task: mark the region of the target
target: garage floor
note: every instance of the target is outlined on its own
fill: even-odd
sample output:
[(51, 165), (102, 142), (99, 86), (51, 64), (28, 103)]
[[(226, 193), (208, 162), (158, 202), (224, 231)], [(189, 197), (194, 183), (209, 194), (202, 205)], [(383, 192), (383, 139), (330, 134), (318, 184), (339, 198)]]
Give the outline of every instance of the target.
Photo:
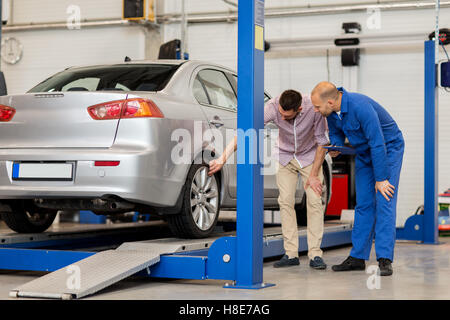
[[(331, 265), (339, 263), (346, 258), (350, 250), (350, 246), (331, 249), (325, 251), (324, 258), (329, 267), (323, 271), (317, 271), (309, 268), (307, 255), (302, 254), (300, 258), (301, 265), (284, 269), (276, 269), (272, 267), (274, 259), (264, 262), (264, 281), (276, 284), (276, 286), (260, 290), (235, 290), (222, 288), (226, 281), (208, 280), (204, 281), (142, 278), (134, 277), (122, 281), (87, 299), (118, 299), (122, 300), (157, 299), (229, 300), (262, 299), (284, 300), (289, 299), (450, 299), (450, 237), (440, 237), (441, 245), (420, 245), (413, 242), (398, 242), (396, 248), (396, 258), (394, 264), (394, 276), (380, 278), (378, 289), (376, 279), (371, 274), (363, 272), (336, 273), (331, 270)], [(9, 291), (44, 274), (39, 272), (9, 271), (0, 271), (0, 299), (9, 299)], [(373, 251), (371, 259), (366, 266), (377, 265)], [(369, 290), (367, 282), (374, 288)]]

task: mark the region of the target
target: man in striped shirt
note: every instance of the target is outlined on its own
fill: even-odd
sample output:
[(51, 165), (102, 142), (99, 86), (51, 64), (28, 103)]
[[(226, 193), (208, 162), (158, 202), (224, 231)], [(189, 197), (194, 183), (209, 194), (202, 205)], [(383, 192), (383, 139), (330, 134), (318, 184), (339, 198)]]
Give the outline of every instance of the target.
[[(275, 263), (273, 267), (284, 267), (294, 265), (299, 265), (298, 250), (298, 237), (297, 220), (295, 208), (295, 194), (299, 175), (301, 176), (306, 194), (308, 255), (311, 267), (317, 269), (325, 269), (326, 265), (322, 258), (322, 251), (320, 247), (323, 235), (324, 206), (321, 199), (322, 192), (323, 176), (322, 165), (327, 151), (321, 146), (329, 145), (326, 120), (321, 114), (314, 112), (314, 107), (309, 96), (302, 96), (299, 92), (292, 90), (286, 90), (279, 96), (268, 101), (264, 108), (264, 123), (273, 122), (279, 129), (278, 146), (276, 152), (278, 158), (279, 166), (277, 173), (277, 183), (279, 190), (279, 202), (285, 253), (281, 260)], [(210, 162), (210, 175), (221, 169), (228, 158), (238, 146), (236, 137), (219, 158)]]

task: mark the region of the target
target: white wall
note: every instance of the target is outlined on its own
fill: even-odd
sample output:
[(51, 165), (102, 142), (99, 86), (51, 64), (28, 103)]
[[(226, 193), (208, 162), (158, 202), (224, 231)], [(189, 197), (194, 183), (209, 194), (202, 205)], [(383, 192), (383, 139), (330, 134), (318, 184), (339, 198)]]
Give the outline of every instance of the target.
[(18, 32), (10, 33), (4, 36), (12, 36), (20, 40), (24, 48), (23, 58), (17, 65), (10, 65), (2, 62), (2, 67), (7, 82), (9, 94), (17, 94), (24, 93), (35, 85), (49, 76), (70, 66), (91, 65), (107, 63), (122, 63), (126, 55), (136, 59), (144, 59), (145, 45), (145, 36), (139, 27), (108, 27), (82, 30), (55, 30)]
[[(405, 154), (399, 192), (397, 225), (401, 226), (423, 201), (424, 181), (424, 143), (423, 126), (424, 106), (423, 79), (424, 75), (423, 44), (417, 45), (366, 49), (362, 51), (358, 83), (359, 91), (372, 97), (384, 106), (396, 120), (404, 134), (406, 142)], [(343, 22), (359, 22), (363, 29), (362, 34), (423, 32), (423, 40), (434, 28), (434, 10), (423, 10), (381, 11), (381, 30), (369, 30), (366, 23), (368, 16), (366, 12), (356, 12), (349, 14), (279, 18), (266, 18), (266, 40), (307, 37), (312, 36), (338, 36), (342, 33), (341, 26)], [(319, 52), (311, 52), (277, 58), (266, 53), (265, 70), (265, 87), (273, 96), (288, 88), (295, 88), (306, 94), (320, 81), (327, 79), (326, 50)], [(192, 24), (188, 30), (188, 49), (191, 58), (216, 62), (237, 69), (237, 22), (232, 23)], [(450, 120), (450, 93), (440, 93), (439, 180), (439, 191), (443, 191), (450, 187), (450, 128), (447, 124)], [(226, 11), (229, 7), (221, 1), (201, 0), (189, 0), (187, 9), (190, 13)], [(345, 1), (294, 1), (266, 0), (266, 7), (272, 7), (334, 4), (345, 3)], [(338, 85), (342, 84), (342, 68), (338, 51), (334, 50), (330, 56), (330, 80)], [(180, 36), (179, 23), (164, 26), (164, 42)], [(181, 8), (179, 0), (165, 0), (165, 9), (171, 13), (179, 13)], [(441, 27), (450, 27), (450, 9), (443, 8), (440, 15)], [(362, 3), (368, 1), (352, 1), (352, 3)]]
[(67, 18), (67, 8), (74, 5), (80, 7), (82, 19), (92, 20), (99, 19), (110, 19), (122, 17), (122, 0), (95, 0), (97, 1), (88, 0), (13, 0), (12, 11), (12, 22), (15, 24), (42, 23), (51, 22), (64, 22)]
[[(122, 62), (126, 56), (136, 59), (145, 59), (145, 45), (146, 37), (141, 27), (114, 26), (115, 27), (86, 28), (71, 30), (67, 29), (5, 32), (2, 38), (13, 37), (22, 43), (24, 52), (22, 60), (13, 66), (1, 61), (1, 67), (4, 72), (10, 94), (24, 93), (35, 85), (49, 76), (70, 66), (87, 65)], [(66, 22), (68, 17), (67, 8), (73, 5), (79, 6), (81, 13), (81, 21), (86, 20), (121, 19), (122, 13), (122, 0), (102, 0), (98, 1), (82, 0), (14, 0), (12, 10), (12, 23), (17, 24)]]

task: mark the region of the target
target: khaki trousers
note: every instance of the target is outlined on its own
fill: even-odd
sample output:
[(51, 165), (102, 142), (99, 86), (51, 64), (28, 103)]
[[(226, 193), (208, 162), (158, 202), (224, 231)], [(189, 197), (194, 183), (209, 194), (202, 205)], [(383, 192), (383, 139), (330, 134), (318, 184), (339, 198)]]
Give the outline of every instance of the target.
[[(302, 168), (294, 157), (285, 167), (280, 164), (277, 174), (277, 183), (279, 190), (279, 196), (278, 200), (280, 208), (282, 231), (284, 242), (285, 253), (291, 258), (298, 257), (298, 244), (299, 246), (298, 236), (297, 219), (295, 209), (295, 193), (298, 182), (299, 174), (301, 175), (304, 187), (312, 168), (312, 165)], [(308, 257), (312, 259), (317, 256), (322, 257), (322, 251), (320, 247), (322, 241), (324, 225), (324, 212), (321, 197), (310, 188), (306, 189), (307, 205), (307, 233)], [(323, 172), (319, 169), (319, 179), (323, 182)]]

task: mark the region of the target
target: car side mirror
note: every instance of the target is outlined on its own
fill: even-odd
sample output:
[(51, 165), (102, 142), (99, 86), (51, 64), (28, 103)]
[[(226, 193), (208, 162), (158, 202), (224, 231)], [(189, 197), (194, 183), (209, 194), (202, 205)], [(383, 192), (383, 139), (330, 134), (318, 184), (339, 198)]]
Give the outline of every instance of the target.
[(3, 72), (0, 72), (0, 96), (4, 96), (7, 95), (7, 89), (5, 77)]

